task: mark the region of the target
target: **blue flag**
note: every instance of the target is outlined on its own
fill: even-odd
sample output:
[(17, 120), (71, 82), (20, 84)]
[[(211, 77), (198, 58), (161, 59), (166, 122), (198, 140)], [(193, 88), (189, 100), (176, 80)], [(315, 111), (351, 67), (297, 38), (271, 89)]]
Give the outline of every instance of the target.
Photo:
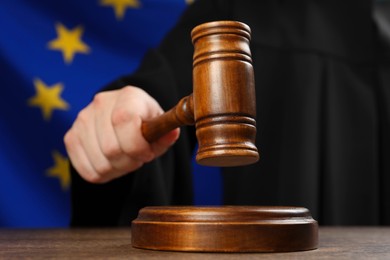
[(175, 23), (190, 1), (182, 0), (61, 0), (57, 1), (45, 0), (2, 0), (0, 5), (0, 85), (2, 90), (0, 96), (0, 227), (59, 227), (69, 225), (70, 207), (69, 191), (70, 187), (69, 164), (63, 142), (63, 136), (81, 109), (87, 105), (93, 96), (101, 87), (120, 76), (130, 73), (136, 69), (146, 50), (157, 45), (165, 34)]
[[(0, 95), (0, 227), (68, 227), (70, 216), (70, 184), (69, 161), (63, 143), (63, 137), (82, 108), (86, 106), (101, 87), (121, 76), (134, 71), (148, 48), (156, 47), (168, 30), (172, 28), (183, 11), (193, 1), (185, 0), (62, 0), (57, 1), (45, 0), (3, 0), (0, 4), (0, 84), (2, 91)], [(201, 204), (211, 204), (205, 200), (211, 197), (211, 203), (215, 205), (220, 198), (218, 185), (207, 186), (205, 177), (194, 181), (202, 195), (196, 201)], [(212, 191), (217, 192), (216, 196), (203, 191), (208, 188)], [(195, 171), (206, 171), (196, 167)]]

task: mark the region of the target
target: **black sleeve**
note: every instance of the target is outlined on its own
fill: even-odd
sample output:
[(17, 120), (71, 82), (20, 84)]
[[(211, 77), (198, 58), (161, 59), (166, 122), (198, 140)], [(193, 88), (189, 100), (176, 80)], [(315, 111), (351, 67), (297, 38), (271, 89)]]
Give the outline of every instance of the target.
[[(137, 171), (105, 184), (96, 185), (84, 181), (74, 169), (72, 169), (72, 189), (71, 193), (72, 209), (71, 226), (106, 226), (129, 225), (136, 216), (140, 208), (150, 205), (175, 205), (192, 204), (192, 177), (190, 169), (191, 154), (195, 144), (194, 131), (192, 127), (183, 130), (180, 138), (173, 148), (161, 157), (145, 165)], [(203, 22), (227, 18), (226, 2), (221, 1), (199, 0), (194, 3), (185, 13), (179, 23), (167, 36), (160, 47), (147, 53), (138, 69), (134, 74), (123, 77), (107, 86), (102, 90), (111, 90), (120, 88), (127, 85), (134, 85), (142, 88), (157, 100), (165, 111), (175, 105), (181, 97), (188, 95), (192, 92), (192, 57), (193, 49), (190, 36), (192, 28)]]

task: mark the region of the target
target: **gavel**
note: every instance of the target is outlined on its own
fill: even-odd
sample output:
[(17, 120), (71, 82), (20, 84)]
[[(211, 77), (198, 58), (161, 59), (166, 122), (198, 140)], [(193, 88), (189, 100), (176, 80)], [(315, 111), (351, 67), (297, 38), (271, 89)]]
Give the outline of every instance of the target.
[[(142, 131), (145, 138), (151, 142), (179, 126), (195, 124), (197, 138), (199, 146), (196, 159), (199, 164), (211, 166), (235, 166), (251, 164), (259, 160), (258, 150), (255, 145), (256, 127), (256, 108), (254, 78), (251, 55), (249, 44), (251, 32), (247, 25), (237, 21), (218, 21), (199, 25), (193, 29), (191, 35), (194, 46), (193, 69), (193, 94), (181, 99), (176, 106), (164, 114), (142, 124)], [(318, 225), (307, 209), (300, 207), (276, 206), (230, 206), (212, 207), (182, 206), (154, 206), (141, 209), (136, 220), (132, 220), (132, 247), (145, 249), (202, 252), (285, 252), (317, 249), (318, 244)]]
[(193, 93), (181, 99), (177, 105), (164, 114), (142, 124), (142, 131), (145, 139), (151, 142), (156, 140), (166, 133), (180, 126), (195, 124), (197, 138), (199, 147), (196, 156), (197, 162), (202, 165), (213, 166), (237, 166), (255, 163), (260, 158), (255, 144), (256, 130), (256, 107), (254, 77), (251, 55), (249, 44), (251, 33), (250, 27), (243, 23), (232, 21), (218, 21), (200, 25), (193, 29), (191, 36), (194, 47), (193, 66)]

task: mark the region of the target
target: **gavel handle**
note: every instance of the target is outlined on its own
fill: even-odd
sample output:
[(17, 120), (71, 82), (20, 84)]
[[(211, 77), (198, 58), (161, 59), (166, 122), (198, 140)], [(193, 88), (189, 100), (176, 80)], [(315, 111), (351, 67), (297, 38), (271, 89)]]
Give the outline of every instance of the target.
[(152, 142), (158, 140), (162, 136), (172, 130), (178, 127), (186, 125), (194, 125), (193, 99), (192, 94), (181, 99), (176, 106), (160, 116), (159, 116), (148, 121), (143, 121), (141, 129), (144, 137), (148, 142)]

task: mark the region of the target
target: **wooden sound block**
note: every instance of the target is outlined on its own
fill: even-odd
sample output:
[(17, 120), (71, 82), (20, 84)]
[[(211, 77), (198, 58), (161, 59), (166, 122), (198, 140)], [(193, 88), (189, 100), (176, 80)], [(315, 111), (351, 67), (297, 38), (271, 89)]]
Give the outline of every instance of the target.
[(318, 224), (311, 216), (307, 208), (295, 207), (229, 206), (215, 207), (196, 207), (182, 206), (172, 207), (163, 206), (159, 207), (146, 207), (140, 210), (138, 217), (132, 223), (131, 229), (132, 235), (132, 247), (155, 250), (178, 251), (209, 252), (279, 252), (298, 251), (316, 249), (318, 245)]

